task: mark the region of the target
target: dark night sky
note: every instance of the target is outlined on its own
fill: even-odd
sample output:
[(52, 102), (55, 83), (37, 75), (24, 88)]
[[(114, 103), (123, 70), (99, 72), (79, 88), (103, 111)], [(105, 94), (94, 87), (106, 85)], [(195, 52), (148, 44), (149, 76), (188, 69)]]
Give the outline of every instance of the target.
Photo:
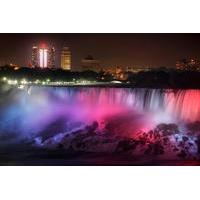
[(80, 60), (90, 54), (95, 58), (101, 60), (103, 65), (149, 65), (154, 67), (159, 66), (174, 66), (176, 61), (181, 58), (192, 57), (200, 58), (200, 34), (74, 34), (69, 34), (0, 34), (0, 64), (3, 62), (13, 62), (20, 65), (27, 65), (30, 61), (32, 44), (47, 43), (50, 43), (55, 46), (57, 53), (56, 60), (59, 65), (59, 51), (63, 45), (69, 46), (72, 52), (72, 64), (74, 68), (80, 65)]

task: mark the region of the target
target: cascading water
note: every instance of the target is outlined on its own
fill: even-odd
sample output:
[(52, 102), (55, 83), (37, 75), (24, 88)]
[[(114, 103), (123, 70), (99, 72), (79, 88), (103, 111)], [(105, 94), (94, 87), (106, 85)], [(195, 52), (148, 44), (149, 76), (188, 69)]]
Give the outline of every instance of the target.
[[(200, 139), (197, 138), (200, 131), (200, 124), (198, 124), (200, 117), (200, 90), (183, 90), (161, 89), (131, 88), (114, 88), (82, 87), (40, 87), (32, 86), (23, 89), (13, 88), (8, 88), (1, 91), (0, 108), (0, 131), (1, 143), (12, 140), (11, 144), (21, 144), (21, 141), (27, 141), (35, 144), (37, 148), (57, 148), (58, 146), (67, 150), (72, 149), (75, 151), (96, 152), (117, 152), (124, 148), (125, 150), (138, 148), (139, 157), (145, 154), (162, 154), (166, 150), (167, 159), (172, 159), (172, 152), (179, 156), (184, 157), (192, 158), (197, 155), (200, 150)], [(196, 122), (196, 124), (190, 126), (191, 130), (187, 129), (186, 124)], [(188, 133), (192, 130), (196, 131), (194, 135)], [(199, 144), (195, 141), (199, 140)]]
[(171, 91), (171, 92), (166, 94), (165, 106), (169, 112), (173, 117), (173, 115), (177, 118), (183, 120), (187, 122), (197, 121), (200, 120), (200, 90), (179, 90), (175, 91)]
[(147, 113), (152, 114), (158, 118), (160, 122), (170, 122), (177, 121), (175, 122), (184, 121), (188, 122), (200, 120), (200, 90), (182, 90), (160, 89), (149, 89), (137, 88), (133, 89), (127, 88), (83, 88), (79, 89), (69, 88), (64, 92), (65, 89), (55, 88), (55, 94), (58, 94), (64, 98), (68, 99), (70, 102), (70, 96), (73, 100), (73, 101), (78, 103), (83, 102), (88, 105), (95, 106), (95, 109), (99, 107), (104, 108), (105, 105), (110, 106), (117, 105), (126, 108), (132, 109), (135, 111)]
[(133, 88), (135, 89), (127, 88), (67, 88), (31, 87), (24, 90), (12, 89), (5, 97), (6, 101), (1, 102), (1, 116), (0, 128), (1, 132), (10, 129), (9, 132), (15, 131), (27, 134), (37, 133), (56, 120), (62, 118), (67, 121), (78, 121), (86, 124), (92, 121), (99, 121), (111, 116), (118, 116), (123, 113), (135, 119), (132, 122), (134, 127), (134, 121), (137, 121), (137, 117), (141, 119), (143, 115), (141, 124), (140, 122), (140, 127), (150, 127), (160, 123), (174, 123), (198, 121), (200, 118), (200, 90), (174, 90)]

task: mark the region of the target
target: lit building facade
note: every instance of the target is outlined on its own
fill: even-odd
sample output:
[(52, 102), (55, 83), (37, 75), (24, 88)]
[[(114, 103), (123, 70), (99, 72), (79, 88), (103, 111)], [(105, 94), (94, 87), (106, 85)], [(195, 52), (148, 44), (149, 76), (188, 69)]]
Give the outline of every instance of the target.
[(42, 47), (34, 46), (32, 48), (32, 67), (49, 68), (54, 68), (55, 66), (55, 49), (54, 47), (48, 48), (44, 45)]
[(40, 48), (39, 51), (39, 67), (42, 68), (47, 68), (48, 64), (48, 49), (42, 48)]
[(61, 68), (64, 70), (71, 70), (71, 52), (68, 47), (63, 47), (61, 54)]
[(148, 67), (143, 66), (139, 66), (133, 65), (135, 66), (124, 67), (126, 66), (109, 66), (101, 67), (101, 71), (105, 73), (106, 74), (108, 74), (112, 75), (115, 79), (122, 80), (126, 80), (127, 78), (127, 76), (129, 72), (133, 73), (137, 73), (143, 71), (148, 71), (151, 69)]
[(48, 49), (48, 67), (51, 68), (55, 68), (55, 49), (56, 48), (52, 47)]
[(32, 67), (38, 67), (39, 65), (39, 52), (38, 54), (39, 51), (37, 46), (33, 46), (32, 49), (32, 58), (31, 59)]

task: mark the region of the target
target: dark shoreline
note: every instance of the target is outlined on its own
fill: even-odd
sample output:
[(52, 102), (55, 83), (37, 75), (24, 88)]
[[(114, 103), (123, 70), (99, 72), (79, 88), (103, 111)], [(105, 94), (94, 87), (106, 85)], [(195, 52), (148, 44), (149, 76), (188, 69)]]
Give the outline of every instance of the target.
[[(142, 86), (127, 84), (91, 84), (81, 85), (83, 84), (77, 85), (78, 84), (70, 85), (51, 85), (33, 84), (27, 84), (26, 87), (36, 86), (37, 87), (50, 87), (57, 88), (55, 87), (72, 88), (122, 88), (139, 89), (149, 89), (172, 90), (200, 90), (200, 87), (166, 87), (148, 86)], [(0, 83), (0, 88), (8, 84), (2, 83)], [(10, 87), (17, 87), (21, 84), (17, 85), (10, 85)]]

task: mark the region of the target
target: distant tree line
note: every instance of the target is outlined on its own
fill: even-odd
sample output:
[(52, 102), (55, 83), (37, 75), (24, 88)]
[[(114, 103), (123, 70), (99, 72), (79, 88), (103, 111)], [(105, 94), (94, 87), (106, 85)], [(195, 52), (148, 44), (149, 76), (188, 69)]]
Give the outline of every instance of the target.
[[(25, 78), (28, 80), (33, 81), (38, 79), (40, 80), (44, 80), (49, 79), (52, 81), (71, 81), (78, 80), (82, 79), (92, 81), (98, 81), (102, 80), (104, 81), (108, 81), (112, 80), (112, 76), (108, 75), (104, 75), (101, 73), (97, 73), (93, 71), (89, 71), (77, 72), (70, 71), (59, 69), (51, 69), (45, 68), (47, 69), (35, 68), (20, 68), (16, 70), (15, 69), (8, 66), (3, 66), (5, 67), (0, 67), (0, 76), (2, 77), (6, 77), (12, 79), (21, 79)], [(102, 77), (102, 76), (104, 76), (103, 80)]]
[(142, 87), (161, 88), (200, 88), (200, 72), (196, 71), (187, 71), (173, 70), (169, 71), (159, 70), (151, 70), (153, 71), (144, 72), (140, 72), (136, 74), (130, 74), (127, 80), (133, 85), (136, 87)]
[[(142, 71), (137, 73), (127, 72), (126, 80), (121, 81), (132, 87), (160, 88), (200, 88), (200, 72), (196, 71), (191, 71), (177, 70), (175, 69), (171, 70), (167, 70), (163, 68), (156, 69), (158, 70)], [(6, 77), (12, 79), (21, 79), (26, 78), (27, 80), (34, 81), (37, 79), (42, 80), (50, 79), (52, 81), (71, 81), (82, 80), (95, 81), (108, 82), (116, 80), (111, 74), (102, 71), (98, 73), (93, 71), (86, 71), (78, 72), (68, 71), (60, 69), (51, 69), (29, 68), (23, 68), (15, 69), (8, 66), (0, 67), (0, 77)]]

